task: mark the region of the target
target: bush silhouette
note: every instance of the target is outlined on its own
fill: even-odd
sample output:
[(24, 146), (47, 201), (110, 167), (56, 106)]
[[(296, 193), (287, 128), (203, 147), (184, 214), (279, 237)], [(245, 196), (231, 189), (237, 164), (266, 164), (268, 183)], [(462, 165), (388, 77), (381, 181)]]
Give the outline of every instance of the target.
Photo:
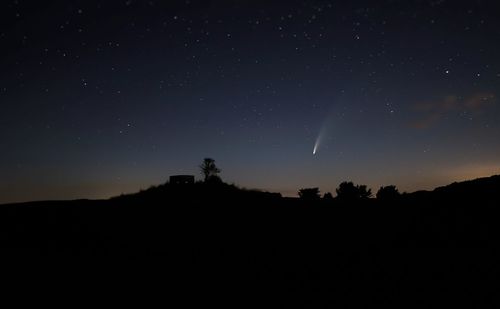
[(320, 197), (319, 188), (315, 187), (317, 188), (303, 188), (299, 190), (298, 194), (301, 199), (310, 200), (316, 200), (320, 199)]
[(217, 175), (222, 171), (216, 166), (214, 159), (210, 158), (205, 158), (200, 166), (201, 171), (204, 177), (204, 181), (207, 182), (221, 182), (221, 178)]
[(329, 192), (328, 192), (323, 195), (323, 199), (328, 200), (333, 200), (333, 195)]
[(401, 195), (395, 185), (391, 185), (387, 186), (381, 186), (376, 195), (376, 198), (379, 200), (388, 201), (392, 201), (396, 199)]
[(349, 201), (367, 199), (372, 196), (371, 189), (368, 189), (366, 185), (356, 185), (352, 182), (342, 182), (336, 190), (337, 195), (337, 199), (342, 200)]
[(211, 184), (223, 184), (223, 182), (220, 176), (216, 175), (212, 175), (208, 177), (209, 178), (205, 180), (206, 183)]

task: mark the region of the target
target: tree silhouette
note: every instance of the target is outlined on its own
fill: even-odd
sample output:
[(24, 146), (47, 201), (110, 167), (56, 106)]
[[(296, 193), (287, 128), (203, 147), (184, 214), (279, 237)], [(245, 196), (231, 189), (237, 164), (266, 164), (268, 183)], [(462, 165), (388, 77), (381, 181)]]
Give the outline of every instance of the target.
[(381, 186), (376, 195), (376, 198), (380, 200), (387, 201), (392, 201), (396, 199), (401, 195), (395, 185), (391, 185), (387, 186)]
[(366, 185), (356, 185), (352, 182), (342, 182), (336, 190), (338, 200), (346, 200), (350, 201), (354, 200), (367, 199), (372, 196), (371, 189), (368, 189)]
[(304, 188), (300, 189), (298, 193), (300, 198), (302, 199), (309, 200), (316, 200), (320, 199), (320, 197), (319, 188), (315, 187), (317, 188)]
[(337, 196), (338, 199), (347, 200), (353, 200), (357, 199), (357, 189), (353, 182), (342, 182), (336, 190)]
[(362, 199), (369, 199), (372, 195), (371, 189), (367, 188), (367, 186), (365, 185), (359, 185), (357, 186), (358, 194), (359, 198)]
[(220, 177), (218, 175), (221, 171), (216, 165), (214, 159), (210, 158), (205, 158), (200, 166), (201, 172), (203, 174), (205, 183), (206, 182), (213, 181), (220, 181)]

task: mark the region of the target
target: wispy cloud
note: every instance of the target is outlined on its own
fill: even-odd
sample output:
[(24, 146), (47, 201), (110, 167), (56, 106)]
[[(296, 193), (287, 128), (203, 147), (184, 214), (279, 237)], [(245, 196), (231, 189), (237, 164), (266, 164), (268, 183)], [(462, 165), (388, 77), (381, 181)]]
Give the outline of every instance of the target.
[(425, 129), (435, 125), (447, 115), (454, 112), (479, 113), (483, 112), (488, 107), (496, 103), (496, 98), (494, 94), (490, 93), (477, 93), (466, 97), (462, 97), (454, 95), (447, 95), (438, 100), (418, 102), (414, 106), (414, 110), (417, 115), (417, 119), (411, 122), (411, 127), (418, 129)]
[(478, 111), (482, 111), (484, 108), (489, 106), (495, 103), (495, 96), (492, 94), (485, 93), (483, 94), (477, 94), (468, 98), (464, 101), (464, 107), (470, 110)]

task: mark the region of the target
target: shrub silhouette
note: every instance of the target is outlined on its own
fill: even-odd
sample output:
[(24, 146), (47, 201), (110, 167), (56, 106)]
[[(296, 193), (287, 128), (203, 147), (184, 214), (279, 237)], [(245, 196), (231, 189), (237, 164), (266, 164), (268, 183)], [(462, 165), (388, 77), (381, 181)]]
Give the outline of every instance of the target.
[(320, 199), (320, 197), (319, 188), (315, 187), (316, 188), (303, 188), (299, 190), (298, 194), (301, 199), (310, 200), (316, 200)]
[(212, 175), (208, 177), (209, 178), (205, 180), (206, 183), (211, 184), (222, 184), (224, 183), (221, 178), (220, 176), (216, 175)]
[(393, 201), (399, 197), (401, 195), (395, 185), (390, 185), (388, 186), (381, 186), (376, 195), (377, 200), (388, 201)]
[(337, 195), (337, 199), (349, 201), (367, 199), (372, 196), (371, 189), (368, 189), (366, 185), (356, 185), (352, 182), (342, 182), (336, 190)]
[(216, 166), (214, 159), (210, 158), (205, 158), (200, 166), (201, 171), (204, 177), (204, 181), (207, 182), (221, 182), (221, 178), (217, 175), (222, 171)]
[(329, 192), (328, 192), (323, 195), (323, 199), (328, 200), (333, 200), (333, 195)]

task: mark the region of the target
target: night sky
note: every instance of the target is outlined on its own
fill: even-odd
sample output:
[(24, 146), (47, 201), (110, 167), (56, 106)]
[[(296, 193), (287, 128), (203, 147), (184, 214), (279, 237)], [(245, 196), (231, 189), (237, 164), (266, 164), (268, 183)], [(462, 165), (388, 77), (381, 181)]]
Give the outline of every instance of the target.
[(379, 186), (394, 184), (402, 191), (429, 189), (452, 182), (500, 173), (500, 1), (267, 1), (248, 0), (232, 1), (5, 1), (0, 3), (0, 203), (45, 199), (102, 198), (132, 192), (165, 182), (172, 174), (192, 174), (201, 179), (198, 166), (205, 156), (215, 158), (225, 182), (294, 195), (302, 187), (319, 187), (322, 193), (332, 191), (345, 179), (367, 185), (376, 192)]

